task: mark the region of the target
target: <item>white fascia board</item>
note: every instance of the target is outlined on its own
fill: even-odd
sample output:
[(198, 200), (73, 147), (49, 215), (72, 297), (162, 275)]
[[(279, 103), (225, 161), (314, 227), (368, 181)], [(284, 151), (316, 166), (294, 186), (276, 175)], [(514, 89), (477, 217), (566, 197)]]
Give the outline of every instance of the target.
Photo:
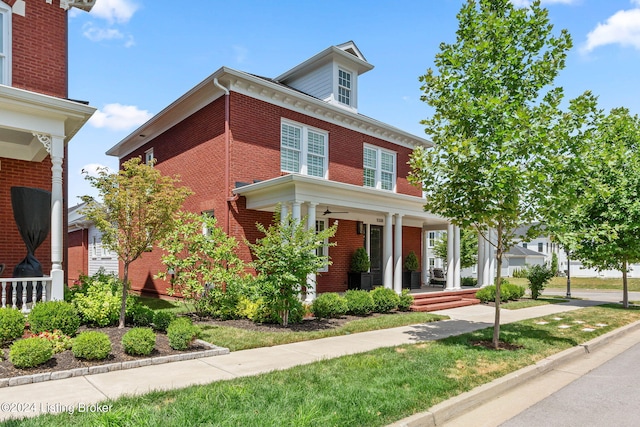
[(334, 46), (331, 46), (275, 78), (276, 81), (284, 81), (294, 75), (315, 69), (318, 65), (325, 62), (329, 56), (335, 55), (346, 60), (350, 64), (349, 66), (355, 70), (358, 75), (362, 74), (374, 68), (373, 65), (361, 59)]

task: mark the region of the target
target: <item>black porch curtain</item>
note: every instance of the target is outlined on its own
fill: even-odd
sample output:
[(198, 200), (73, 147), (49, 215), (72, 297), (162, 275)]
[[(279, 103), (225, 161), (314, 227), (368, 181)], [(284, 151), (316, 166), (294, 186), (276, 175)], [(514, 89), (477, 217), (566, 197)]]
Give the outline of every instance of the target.
[(21, 187), (11, 187), (11, 195), (13, 211), (18, 230), (27, 248), (27, 256), (14, 268), (13, 277), (42, 277), (43, 273), (41, 264), (34, 256), (35, 251), (42, 243), (46, 238), (49, 233), (51, 220), (51, 192), (44, 190), (35, 188)]

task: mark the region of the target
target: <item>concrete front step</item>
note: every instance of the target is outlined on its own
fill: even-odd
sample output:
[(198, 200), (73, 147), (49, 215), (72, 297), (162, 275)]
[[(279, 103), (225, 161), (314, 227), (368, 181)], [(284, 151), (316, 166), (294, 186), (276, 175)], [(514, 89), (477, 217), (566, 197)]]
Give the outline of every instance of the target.
[(460, 299), (456, 301), (443, 302), (431, 304), (423, 305), (414, 305), (410, 306), (411, 311), (426, 312), (436, 311), (441, 310), (460, 307), (468, 306), (480, 303), (480, 300), (473, 298)]

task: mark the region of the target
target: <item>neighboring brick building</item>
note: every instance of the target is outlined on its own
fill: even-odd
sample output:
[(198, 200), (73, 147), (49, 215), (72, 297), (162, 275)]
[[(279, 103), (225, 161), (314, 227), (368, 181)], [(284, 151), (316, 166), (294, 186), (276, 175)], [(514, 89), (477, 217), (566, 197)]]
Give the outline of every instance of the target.
[[(166, 175), (180, 174), (183, 183), (195, 193), (184, 203), (187, 209), (196, 212), (212, 212), (225, 232), (239, 240), (260, 238), (255, 222), (269, 223), (278, 204), (297, 218), (307, 218), (308, 227), (327, 227), (338, 219), (337, 245), (328, 249), (333, 264), (317, 277), (317, 292), (346, 290), (350, 257), (357, 247), (366, 247), (371, 257), (375, 284), (383, 284), (399, 292), (404, 257), (413, 249), (421, 260), (426, 231), (447, 228), (447, 221), (423, 211), (422, 191), (408, 183), (409, 157), (415, 146), (431, 146), (428, 141), (358, 113), (358, 76), (372, 69), (354, 42), (328, 48), (275, 79), (265, 78), (225, 67), (219, 69), (108, 151), (122, 162), (134, 156), (157, 160), (156, 166)], [(134, 290), (165, 295), (167, 283), (153, 278), (161, 270), (160, 251), (156, 249), (132, 264), (128, 273)], [(240, 255), (250, 261), (248, 248), (241, 242)], [(423, 259), (423, 281), (427, 270)]]
[(3, 207), (0, 216), (3, 226), (0, 232), (0, 262), (6, 266), (1, 281), (3, 287), (10, 283), (14, 268), (26, 255), (25, 244), (17, 229), (12, 210), (10, 188), (16, 186), (36, 188), (51, 192), (51, 232), (35, 253), (36, 258), (41, 262), (44, 275), (52, 277), (42, 282), (53, 285), (48, 297), (61, 298), (64, 281), (64, 264), (66, 256), (66, 194), (67, 144), (94, 112), (94, 108), (80, 102), (69, 100), (67, 90), (68, 67), (67, 52), (67, 10), (73, 6), (89, 12), (96, 0), (0, 0), (0, 202)]

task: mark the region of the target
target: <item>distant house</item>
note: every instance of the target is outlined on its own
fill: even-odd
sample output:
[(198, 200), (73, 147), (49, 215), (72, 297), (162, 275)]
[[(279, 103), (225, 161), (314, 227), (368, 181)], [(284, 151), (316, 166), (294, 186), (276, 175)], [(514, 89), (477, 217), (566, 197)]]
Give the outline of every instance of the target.
[(11, 187), (30, 187), (43, 193), (50, 192), (50, 212), (45, 212), (44, 218), (51, 217), (49, 233), (34, 254), (40, 263), (48, 299), (62, 299), (65, 280), (66, 242), (67, 144), (96, 110), (82, 102), (69, 99), (68, 88), (68, 34), (67, 11), (74, 7), (89, 12), (96, 0), (45, 1), (41, 0), (0, 0), (0, 174), (0, 199), (2, 206), (0, 217), (3, 226), (0, 232), (0, 263), (6, 267), (0, 281), (4, 298), (4, 291), (21, 282), (13, 276), (17, 265), (26, 257), (27, 250), (17, 227), (12, 208)]
[(107, 274), (112, 273), (117, 275), (119, 266), (117, 254), (104, 247), (102, 243), (102, 235), (92, 222), (88, 220), (81, 210), (87, 205), (84, 203), (71, 207), (68, 211), (68, 246), (69, 258), (67, 269), (68, 276), (67, 283), (70, 287), (78, 280), (81, 274), (90, 276), (95, 274), (101, 269)]
[[(117, 156), (121, 163), (133, 157), (142, 157), (166, 174), (180, 174), (184, 184), (195, 193), (184, 204), (189, 211), (213, 214), (225, 232), (241, 241), (239, 252), (243, 260), (250, 261), (251, 255), (243, 240), (255, 241), (260, 235), (254, 223), (270, 224), (277, 205), (298, 220), (306, 219), (307, 228), (319, 230), (339, 221), (335, 247), (326, 249), (333, 263), (317, 277), (317, 292), (346, 291), (350, 258), (357, 248), (365, 247), (370, 257), (374, 283), (400, 291), (404, 258), (413, 250), (421, 261), (424, 278), (428, 269), (425, 249), (429, 231), (449, 228), (448, 221), (423, 210), (422, 190), (408, 183), (409, 167), (407, 163), (414, 148), (432, 146), (429, 141), (359, 113), (359, 78), (373, 68), (353, 41), (323, 50), (275, 78), (263, 77), (226, 67), (220, 68), (109, 150), (107, 154)], [(167, 283), (154, 277), (164, 267), (160, 261), (160, 250), (154, 249), (132, 264), (129, 272), (133, 290), (161, 295), (166, 293)], [(310, 275), (310, 286), (316, 277)], [(313, 299), (313, 291), (306, 296)]]

